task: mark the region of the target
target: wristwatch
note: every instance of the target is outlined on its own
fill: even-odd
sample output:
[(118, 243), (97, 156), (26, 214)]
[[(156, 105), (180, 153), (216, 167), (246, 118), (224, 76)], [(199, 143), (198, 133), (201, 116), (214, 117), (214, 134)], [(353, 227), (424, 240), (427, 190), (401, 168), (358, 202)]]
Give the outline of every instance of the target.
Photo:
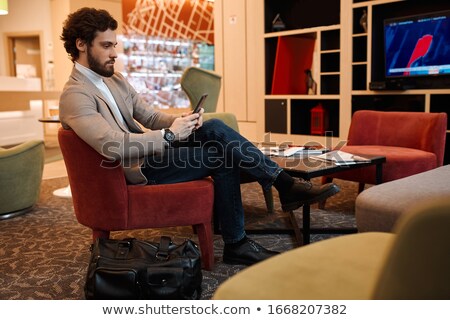
[(169, 143), (169, 147), (171, 145), (174, 140), (175, 142), (175, 134), (169, 129), (164, 129), (164, 133), (163, 138)]

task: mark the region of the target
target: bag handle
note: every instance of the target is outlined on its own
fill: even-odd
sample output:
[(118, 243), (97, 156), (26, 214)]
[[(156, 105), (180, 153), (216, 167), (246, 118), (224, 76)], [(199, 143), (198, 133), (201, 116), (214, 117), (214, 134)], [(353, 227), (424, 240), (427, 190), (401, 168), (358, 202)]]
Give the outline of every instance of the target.
[(169, 258), (169, 247), (172, 243), (172, 241), (170, 237), (166, 236), (161, 236), (158, 252), (156, 254), (156, 258), (160, 260), (168, 260)]
[(132, 246), (132, 239), (125, 239), (123, 240), (118, 242), (117, 245), (116, 259), (126, 259)]

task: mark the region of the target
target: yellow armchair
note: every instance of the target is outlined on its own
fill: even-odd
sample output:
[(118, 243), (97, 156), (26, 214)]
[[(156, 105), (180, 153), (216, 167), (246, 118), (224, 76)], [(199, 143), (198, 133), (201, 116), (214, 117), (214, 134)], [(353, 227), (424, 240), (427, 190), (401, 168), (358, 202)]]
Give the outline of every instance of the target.
[(223, 283), (214, 294), (214, 299), (237, 299), (304, 300), (335, 300), (374, 299), (391, 300), (395, 299), (414, 300), (437, 299), (450, 300), (450, 235), (448, 231), (450, 224), (450, 200), (446, 198), (435, 198), (413, 210), (403, 217), (396, 229), (396, 233), (368, 232), (343, 236), (321, 241), (289, 251), (245, 269)]

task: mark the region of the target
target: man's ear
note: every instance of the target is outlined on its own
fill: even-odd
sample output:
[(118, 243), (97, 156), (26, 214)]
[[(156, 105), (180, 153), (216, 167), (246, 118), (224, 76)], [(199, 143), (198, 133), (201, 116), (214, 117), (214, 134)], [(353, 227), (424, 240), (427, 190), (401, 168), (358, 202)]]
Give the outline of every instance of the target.
[(85, 52), (86, 50), (86, 43), (85, 41), (80, 39), (81, 38), (77, 38), (76, 41), (76, 45), (77, 49), (81, 52)]

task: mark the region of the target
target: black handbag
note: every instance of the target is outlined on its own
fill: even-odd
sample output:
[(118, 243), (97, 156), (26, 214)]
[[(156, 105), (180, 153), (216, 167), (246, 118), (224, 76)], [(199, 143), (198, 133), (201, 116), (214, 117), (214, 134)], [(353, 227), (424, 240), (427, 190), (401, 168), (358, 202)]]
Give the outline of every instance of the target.
[(115, 240), (111, 239), (97, 239), (91, 248), (92, 252), (87, 274), (85, 289), (86, 299), (200, 299), (202, 277), (201, 268), (200, 252), (197, 245), (192, 240), (186, 240), (180, 245), (174, 244), (169, 237), (163, 236), (159, 243), (152, 243), (136, 239)]

